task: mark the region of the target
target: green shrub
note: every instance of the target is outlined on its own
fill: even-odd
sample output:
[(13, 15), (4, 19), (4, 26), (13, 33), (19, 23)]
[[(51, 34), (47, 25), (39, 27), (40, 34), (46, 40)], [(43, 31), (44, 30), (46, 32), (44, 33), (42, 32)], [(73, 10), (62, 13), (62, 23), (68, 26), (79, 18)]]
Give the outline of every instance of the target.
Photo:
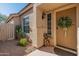
[(24, 32), (22, 30), (21, 26), (17, 25), (15, 29), (16, 37), (16, 38), (20, 40), (21, 38), (25, 38), (26, 36)]
[(19, 45), (22, 46), (26, 46), (28, 43), (26, 39), (27, 38), (21, 38), (19, 42)]

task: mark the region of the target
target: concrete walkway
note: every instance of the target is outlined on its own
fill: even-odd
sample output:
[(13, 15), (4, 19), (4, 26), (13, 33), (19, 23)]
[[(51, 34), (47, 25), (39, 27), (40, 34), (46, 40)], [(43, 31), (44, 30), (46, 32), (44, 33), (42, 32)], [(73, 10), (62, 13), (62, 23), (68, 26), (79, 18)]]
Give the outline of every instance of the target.
[(58, 56), (55, 54), (50, 53), (43, 51), (41, 51), (37, 49), (36, 50), (27, 55), (28, 56)]

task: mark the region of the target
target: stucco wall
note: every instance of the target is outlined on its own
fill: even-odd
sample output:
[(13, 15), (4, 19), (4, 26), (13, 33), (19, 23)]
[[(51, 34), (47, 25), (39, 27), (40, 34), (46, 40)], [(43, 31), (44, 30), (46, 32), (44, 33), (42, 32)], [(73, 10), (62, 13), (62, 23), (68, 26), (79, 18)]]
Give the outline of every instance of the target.
[(42, 12), (38, 7), (37, 9), (37, 16), (36, 17), (37, 21), (36, 19), (37, 25), (37, 43), (38, 47), (41, 47), (43, 44), (43, 28), (44, 30), (43, 25), (44, 24), (42, 18)]
[(33, 5), (33, 8), (31, 8), (27, 11), (19, 16), (21, 16), (21, 25), (23, 30), (23, 18), (25, 17), (29, 17), (29, 25), (32, 31), (29, 33), (29, 35), (32, 41), (32, 45), (35, 47), (39, 47), (37, 45), (37, 31), (36, 22), (36, 18), (37, 14), (35, 13), (37, 13), (35, 5)]
[[(39, 47), (43, 46), (44, 42), (43, 41), (44, 39), (43, 34), (46, 33), (47, 33), (47, 16), (48, 12), (47, 14), (46, 12), (45, 18), (42, 19), (42, 16), (43, 10), (42, 10), (39, 8), (37, 8), (37, 16), (36, 17), (37, 21), (36, 19), (37, 23), (36, 21), (37, 25), (37, 41), (38, 47)], [(53, 11), (48, 13), (50, 13), (51, 13), (51, 35), (50, 44), (53, 45), (54, 45), (53, 41), (54, 43), (53, 38), (54, 30), (53, 32), (54, 28), (54, 25), (53, 14), (54, 16), (53, 12)]]
[(79, 54), (79, 4), (77, 4), (77, 46), (78, 56)]
[(32, 36), (33, 34), (32, 45), (37, 48), (38, 48), (37, 43), (37, 29), (36, 25), (37, 27), (36, 23), (37, 25), (36, 20), (37, 13), (36, 9), (36, 5), (34, 3), (33, 6), (33, 19), (32, 23), (33, 21), (32, 28), (32, 34), (33, 32)]
[[(21, 25), (23, 29), (23, 20), (25, 17), (29, 17), (29, 25), (32, 31), (33, 27), (32, 29), (33, 25), (33, 9), (30, 9), (30, 10), (21, 15)], [(33, 32), (31, 32), (27, 35), (29, 35), (31, 40), (33, 39)]]
[(21, 23), (20, 17), (18, 16), (14, 17), (10, 20), (9, 24), (10, 23), (13, 23), (16, 27), (16, 25), (20, 25)]

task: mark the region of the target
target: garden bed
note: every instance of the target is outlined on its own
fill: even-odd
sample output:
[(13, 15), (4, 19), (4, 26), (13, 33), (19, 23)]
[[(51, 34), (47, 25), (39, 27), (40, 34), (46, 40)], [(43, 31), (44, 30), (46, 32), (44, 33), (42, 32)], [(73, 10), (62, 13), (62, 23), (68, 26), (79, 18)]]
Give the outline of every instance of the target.
[[(31, 43), (30, 43), (24, 47), (19, 46), (17, 45), (18, 41), (19, 40), (9, 40), (5, 41), (0, 41), (0, 56), (23, 56), (29, 54), (26, 52), (28, 48), (32, 46)], [(33, 48), (29, 48), (32, 49), (33, 51)]]

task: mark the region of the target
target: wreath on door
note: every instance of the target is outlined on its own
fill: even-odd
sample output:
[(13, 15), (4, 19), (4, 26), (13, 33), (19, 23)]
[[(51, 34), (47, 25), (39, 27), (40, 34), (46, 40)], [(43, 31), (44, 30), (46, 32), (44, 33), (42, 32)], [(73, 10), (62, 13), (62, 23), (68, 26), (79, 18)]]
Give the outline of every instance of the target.
[(71, 18), (67, 16), (66, 17), (62, 16), (64, 17), (60, 17), (57, 23), (58, 27), (63, 28), (63, 29), (65, 32), (65, 38), (67, 34), (67, 29), (72, 26), (72, 19)]

